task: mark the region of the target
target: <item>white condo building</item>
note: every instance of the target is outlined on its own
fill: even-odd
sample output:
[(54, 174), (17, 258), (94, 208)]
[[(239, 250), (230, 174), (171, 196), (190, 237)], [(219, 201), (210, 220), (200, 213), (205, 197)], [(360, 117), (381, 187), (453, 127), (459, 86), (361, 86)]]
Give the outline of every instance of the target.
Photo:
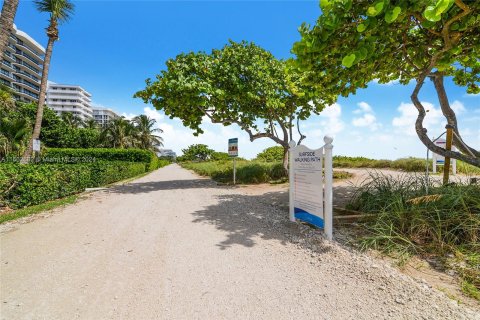
[(81, 87), (76, 85), (68, 85), (52, 83), (49, 83), (47, 91), (46, 101), (46, 105), (60, 116), (63, 112), (68, 112), (72, 113), (79, 118), (84, 121), (88, 120), (93, 118), (93, 112), (91, 104), (91, 94), (89, 93)]
[(38, 102), (41, 78), (45, 49), (26, 33), (18, 29), (14, 25), (13, 32), (9, 38), (8, 44), (2, 58), (0, 74), (0, 83), (8, 87), (12, 90), (14, 98), (19, 101), (28, 102)]
[(111, 120), (115, 119), (120, 117), (120, 116), (112, 110), (107, 108), (94, 107), (93, 110), (93, 116), (98, 125), (102, 127), (106, 127)]

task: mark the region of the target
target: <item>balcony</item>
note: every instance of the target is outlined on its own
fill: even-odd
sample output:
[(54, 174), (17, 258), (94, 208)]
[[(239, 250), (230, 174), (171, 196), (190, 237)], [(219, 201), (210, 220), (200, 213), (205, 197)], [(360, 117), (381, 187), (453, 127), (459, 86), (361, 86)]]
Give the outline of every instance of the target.
[(14, 83), (23, 85), (28, 87), (38, 92), (40, 89), (40, 87), (38, 86), (36, 86), (18, 77), (16, 78), (14, 78)]
[(0, 75), (5, 76), (3, 77), (8, 77), (10, 79), (14, 79), (13, 75), (9, 72), (8, 71), (4, 71), (2, 68), (0, 71)]
[(17, 45), (21, 46), (22, 48), (26, 48), (29, 52), (30, 53), (37, 57), (39, 60), (43, 61), (43, 57), (42, 56), (44, 55), (37, 53), (39, 52), (34, 51), (30, 48), (24, 44), (22, 43), (17, 42)]
[(12, 63), (15, 65), (17, 65), (21, 67), (25, 70), (29, 70), (34, 72), (34, 73), (39, 75), (41, 74), (40, 70), (36, 69), (28, 64), (17, 58), (15, 62)]
[(20, 55), (26, 58), (35, 64), (36, 66), (41, 67), (41, 63), (37, 60), (36, 60), (28, 55), (29, 54), (25, 54), (22, 50), (16, 49), (16, 52), (14, 52), (18, 55)]
[(24, 77), (28, 78), (28, 80), (32, 80), (39, 85), (40, 85), (40, 79), (22, 70), (14, 70), (14, 74), (23, 76)]
[(22, 96), (24, 97), (27, 96), (27, 98), (35, 98), (33, 99), (38, 100), (38, 95), (33, 93), (28, 90), (21, 88), (15, 88), (16, 92)]

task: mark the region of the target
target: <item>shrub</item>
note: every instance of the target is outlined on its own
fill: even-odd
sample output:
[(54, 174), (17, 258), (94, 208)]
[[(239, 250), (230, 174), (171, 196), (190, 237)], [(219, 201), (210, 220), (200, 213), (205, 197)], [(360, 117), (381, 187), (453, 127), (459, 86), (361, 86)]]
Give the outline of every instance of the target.
[(279, 146), (275, 146), (267, 148), (258, 154), (256, 160), (267, 162), (279, 162), (283, 161), (284, 150), (283, 147)]
[(42, 154), (43, 162), (62, 163), (76, 163), (85, 162), (84, 160), (90, 159), (112, 161), (144, 162), (149, 163), (155, 155), (153, 152), (139, 149), (122, 149), (100, 148), (81, 149), (71, 148), (46, 148)]
[(216, 152), (215, 150), (211, 156), (211, 160), (216, 161), (225, 160), (229, 160), (230, 158), (230, 156), (225, 152)]
[(44, 163), (81, 163), (97, 161), (99, 160), (110, 161), (142, 162), (146, 164), (146, 170), (149, 171), (154, 170), (169, 163), (167, 160), (159, 160), (157, 156), (151, 151), (138, 149), (121, 149), (99, 148), (82, 149), (64, 148), (47, 148), (42, 154), (41, 161)]
[(96, 187), (132, 177), (145, 172), (145, 164), (140, 162), (108, 161), (97, 161), (92, 163), (72, 164), (38, 164), (22, 165), (9, 163), (0, 165), (0, 206), (8, 206), (14, 209), (41, 203), (80, 192), (89, 187)]
[[(287, 174), (281, 162), (268, 163), (255, 161), (238, 160), (236, 177), (237, 183), (242, 184), (277, 182), (283, 182), (287, 181)], [(208, 176), (217, 181), (225, 183), (229, 183), (233, 182), (233, 168), (232, 161), (218, 161), (214, 162), (187, 162), (181, 163), (182, 167), (192, 170), (198, 174), (204, 176)], [(340, 171), (334, 171), (334, 178), (347, 178), (351, 176), (349, 173)]]
[[(442, 261), (446, 261), (444, 254), (451, 253), (456, 256), (463, 255), (467, 257), (463, 262), (452, 265), (464, 280), (480, 289), (480, 259), (478, 255), (480, 248), (480, 184), (464, 185), (456, 184), (443, 186), (432, 180), (426, 181), (424, 176), (406, 175), (396, 178), (379, 174), (372, 174), (371, 179), (360, 187), (357, 191), (348, 207), (353, 209), (372, 214), (371, 221), (365, 222), (366, 235), (360, 239), (363, 248), (372, 248), (404, 258), (412, 254), (440, 255)], [(425, 186), (428, 182), (429, 188), (429, 194), (425, 195)]]

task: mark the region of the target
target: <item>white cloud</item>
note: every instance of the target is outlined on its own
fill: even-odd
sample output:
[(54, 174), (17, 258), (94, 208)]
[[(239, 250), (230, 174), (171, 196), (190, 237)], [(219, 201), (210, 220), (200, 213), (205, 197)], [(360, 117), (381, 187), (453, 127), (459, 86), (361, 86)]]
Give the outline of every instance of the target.
[(373, 113), (373, 111), (371, 107), (368, 103), (362, 101), (357, 104), (359, 107), (359, 109), (357, 109), (353, 112), (356, 114), (365, 113)]
[[(417, 118), (418, 113), (416, 107), (411, 103), (404, 103), (402, 102), (398, 108), (398, 112), (400, 112), (400, 116), (393, 118), (392, 123), (393, 126), (398, 128), (401, 133), (405, 133), (412, 136), (416, 135), (415, 128), (415, 122)], [(434, 105), (428, 102), (422, 102), (423, 105), (427, 113), (423, 123), (424, 127), (429, 131), (434, 128), (439, 126), (442, 120), (443, 116), (441, 110), (434, 107)]]
[(327, 107), (320, 113), (320, 118), (323, 118), (320, 122), (321, 127), (323, 127), (322, 131), (327, 134), (333, 135), (337, 134), (344, 130), (345, 125), (341, 118), (341, 107), (339, 103), (335, 103)]
[(370, 130), (373, 131), (377, 130), (381, 125), (377, 123), (377, 119), (374, 113), (372, 108), (368, 103), (364, 102), (360, 102), (357, 104), (359, 108), (353, 111), (354, 114), (358, 114), (362, 116), (358, 117), (357, 117), (352, 120), (352, 124), (356, 127), (369, 127)]
[(374, 115), (370, 114), (366, 114), (361, 117), (355, 118), (353, 119), (352, 124), (357, 127), (366, 127), (370, 126), (375, 125), (376, 119), (376, 118)]
[(164, 119), (164, 115), (163, 115), (157, 110), (153, 108), (147, 107), (145, 107), (144, 110), (144, 114), (150, 118), (154, 119), (158, 123), (159, 123)]
[(457, 115), (465, 112), (466, 110), (466, 109), (462, 102), (455, 100), (450, 106), (451, 108)]
[(128, 120), (132, 120), (136, 115), (137, 117), (137, 114), (131, 113), (124, 113), (126, 112), (123, 113), (120, 115)]

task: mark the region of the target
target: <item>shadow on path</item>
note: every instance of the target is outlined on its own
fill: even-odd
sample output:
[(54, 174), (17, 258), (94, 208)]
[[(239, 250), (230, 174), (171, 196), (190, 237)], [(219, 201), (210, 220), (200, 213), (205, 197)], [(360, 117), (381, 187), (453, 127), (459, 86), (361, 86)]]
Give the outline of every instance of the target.
[(323, 239), (321, 230), (312, 228), (303, 224), (290, 222), (288, 218), (288, 192), (272, 192), (259, 195), (246, 195), (238, 194), (222, 195), (217, 197), (218, 203), (192, 213), (195, 217), (194, 222), (199, 223), (205, 223), (213, 225), (219, 230), (226, 232), (226, 239), (217, 244), (220, 249), (224, 250), (235, 245), (239, 245), (247, 247), (252, 247), (256, 245), (255, 238), (260, 238), (266, 240), (277, 240), (284, 245), (288, 243), (304, 244), (309, 248), (321, 253), (328, 252), (330, 248)]
[(191, 179), (187, 180), (177, 180), (161, 181), (139, 182), (133, 182), (121, 185), (116, 185), (110, 188), (109, 187), (109, 192), (115, 193), (126, 194), (132, 194), (147, 193), (162, 190), (194, 189), (209, 188), (219, 188), (216, 182), (208, 179)]

